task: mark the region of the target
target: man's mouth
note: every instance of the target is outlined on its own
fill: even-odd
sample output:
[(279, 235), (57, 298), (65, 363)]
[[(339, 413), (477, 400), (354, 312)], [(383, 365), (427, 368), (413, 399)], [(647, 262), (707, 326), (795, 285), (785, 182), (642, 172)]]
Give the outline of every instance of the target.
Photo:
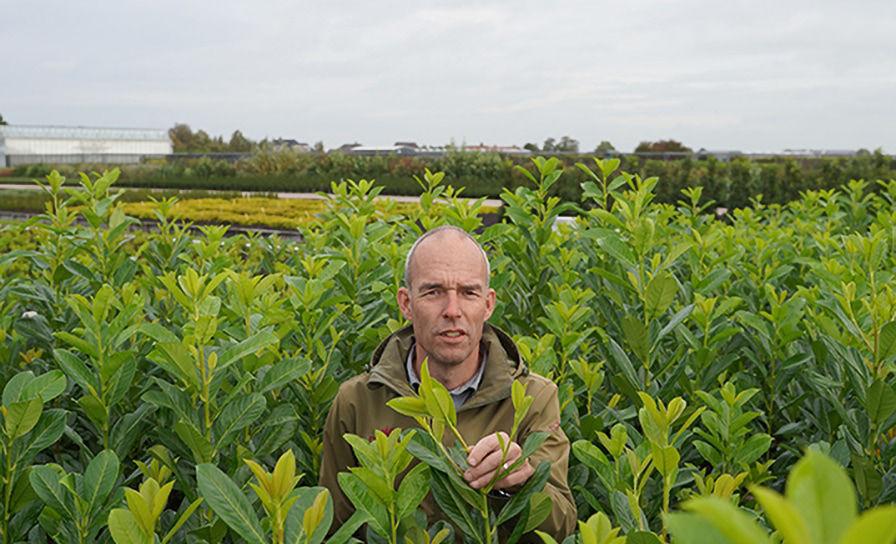
[(449, 338), (458, 338), (465, 335), (464, 331), (456, 329), (449, 329), (451, 330), (441, 331), (438, 335), (443, 336)]

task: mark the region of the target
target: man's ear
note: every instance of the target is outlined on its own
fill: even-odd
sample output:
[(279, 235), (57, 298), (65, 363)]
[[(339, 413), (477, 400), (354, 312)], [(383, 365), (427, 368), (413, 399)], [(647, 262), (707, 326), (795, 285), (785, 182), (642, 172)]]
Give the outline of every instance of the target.
[(396, 298), (399, 309), (407, 320), (412, 321), (412, 314), (410, 300), (410, 294), (407, 288), (403, 287), (400, 287), (397, 292)]
[(490, 318), (495, 308), (496, 302), (496, 294), (495, 290), (490, 288), (487, 293), (486, 298), (486, 308), (487, 310), (485, 318), (486, 320)]

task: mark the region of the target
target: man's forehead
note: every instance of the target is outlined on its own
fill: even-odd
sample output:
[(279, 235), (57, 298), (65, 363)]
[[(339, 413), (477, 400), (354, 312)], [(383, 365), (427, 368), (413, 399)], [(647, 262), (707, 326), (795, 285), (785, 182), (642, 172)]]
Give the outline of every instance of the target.
[(413, 257), (412, 264), (424, 265), (433, 262), (445, 261), (452, 262), (461, 262), (467, 260), (480, 262), (484, 267), (485, 263), (481, 250), (472, 240), (467, 237), (451, 231), (445, 231), (434, 235), (422, 241), (415, 252)]
[(466, 237), (447, 232), (434, 236), (423, 241), (414, 253), (410, 265), (411, 271), (415, 278), (415, 283), (437, 283), (442, 284), (447, 281), (451, 283), (468, 284), (481, 284), (486, 280), (487, 268), (484, 256), (476, 244)]

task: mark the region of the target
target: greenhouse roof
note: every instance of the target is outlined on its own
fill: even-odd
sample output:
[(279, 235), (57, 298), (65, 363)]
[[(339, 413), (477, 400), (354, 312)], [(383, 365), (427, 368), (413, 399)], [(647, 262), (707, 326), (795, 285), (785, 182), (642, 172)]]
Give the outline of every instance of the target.
[(2, 125), (0, 129), (0, 138), (41, 139), (100, 139), (107, 140), (111, 139), (132, 140), (169, 141), (168, 130), (156, 129), (85, 127), (22, 125)]

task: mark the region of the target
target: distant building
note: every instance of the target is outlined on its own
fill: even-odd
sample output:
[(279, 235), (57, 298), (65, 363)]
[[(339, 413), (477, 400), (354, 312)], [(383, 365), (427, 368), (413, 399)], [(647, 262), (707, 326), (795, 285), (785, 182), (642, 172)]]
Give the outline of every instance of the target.
[(488, 145), (481, 143), (478, 145), (466, 145), (462, 147), (462, 150), (468, 152), (483, 152), (516, 155), (530, 155), (531, 151), (515, 145), (511, 146)]
[(785, 149), (781, 154), (781, 155), (798, 158), (844, 157), (844, 158), (857, 156), (857, 150), (833, 150), (811, 149)]
[(738, 150), (708, 150), (704, 148), (700, 148), (695, 154), (698, 159), (704, 159), (711, 157), (721, 161), (726, 162), (736, 157), (740, 157), (744, 156), (744, 153)]
[(335, 151), (353, 155), (373, 156), (382, 155), (413, 155), (417, 154), (419, 149), (416, 143), (410, 142), (398, 142), (392, 146), (365, 146), (358, 143), (348, 144), (339, 147)]
[(167, 130), (83, 127), (11, 125), (2, 125), (0, 129), (0, 166), (13, 166), (40, 163), (52, 164), (75, 163), (93, 163), (116, 164), (138, 163), (146, 157), (171, 155), (173, 148)]
[(288, 149), (300, 152), (311, 152), (311, 147), (308, 143), (300, 142), (294, 139), (284, 139), (278, 138), (271, 141), (272, 149), (279, 151)]

